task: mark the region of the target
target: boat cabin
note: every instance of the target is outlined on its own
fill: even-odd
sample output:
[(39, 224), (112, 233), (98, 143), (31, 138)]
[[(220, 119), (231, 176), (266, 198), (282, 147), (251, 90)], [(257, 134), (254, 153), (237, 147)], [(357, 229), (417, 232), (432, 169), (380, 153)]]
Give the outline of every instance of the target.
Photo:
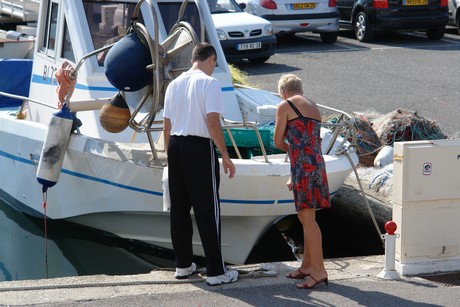
[[(191, 51), (196, 43), (206, 40), (215, 46), (218, 54), (218, 62), (214, 75), (221, 82), (226, 106), (226, 118), (238, 121), (242, 120), (228, 66), (214, 27), (206, 0), (117, 1), (97, 0), (69, 1), (61, 0), (41, 0), (32, 76), (29, 97), (41, 103), (29, 103), (28, 120), (48, 124), (52, 113), (56, 111), (58, 82), (55, 74), (64, 62), (68, 62), (76, 71), (77, 78), (74, 91), (69, 101), (70, 108), (84, 124), (79, 128), (83, 134), (94, 137), (125, 142), (146, 142), (146, 136), (138, 135), (133, 139), (133, 131), (129, 128), (116, 135), (103, 129), (99, 122), (99, 111), (103, 104), (120, 91), (134, 114), (130, 127), (139, 132), (146, 132), (148, 124), (161, 119), (161, 110), (164, 92), (169, 81), (190, 67)], [(117, 89), (108, 79), (107, 65), (106, 57), (114, 43), (119, 41), (132, 31), (141, 37), (142, 44), (149, 51), (152, 79), (147, 85), (136, 91)], [(137, 55), (133, 52), (126, 52), (115, 64), (117, 70), (126, 69), (128, 74), (133, 72)]]

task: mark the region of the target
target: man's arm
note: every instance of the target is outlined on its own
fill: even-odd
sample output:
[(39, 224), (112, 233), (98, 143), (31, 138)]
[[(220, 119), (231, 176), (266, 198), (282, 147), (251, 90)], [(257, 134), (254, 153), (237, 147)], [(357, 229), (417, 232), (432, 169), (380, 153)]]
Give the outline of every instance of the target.
[(235, 171), (235, 167), (229, 156), (226, 146), (222, 128), (220, 120), (220, 114), (215, 112), (207, 113), (207, 123), (209, 131), (210, 131), (211, 137), (218, 149), (221, 155), (225, 174), (229, 173), (229, 178), (233, 178)]
[(170, 119), (168, 118), (164, 118), (163, 123), (163, 129), (164, 147), (165, 153), (167, 156), (167, 151), (169, 143), (170, 138), (171, 124)]

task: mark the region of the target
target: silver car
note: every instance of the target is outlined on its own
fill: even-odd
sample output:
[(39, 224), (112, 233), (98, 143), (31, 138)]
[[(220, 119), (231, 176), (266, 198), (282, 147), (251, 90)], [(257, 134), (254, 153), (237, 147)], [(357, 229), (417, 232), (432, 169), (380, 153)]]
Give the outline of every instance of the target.
[(460, 0), (448, 0), (449, 14), (448, 24), (456, 27), (459, 34), (460, 34)]
[(259, 16), (271, 22), (275, 33), (278, 36), (300, 32), (310, 32), (319, 33), (323, 42), (328, 43), (336, 42), (339, 29), (338, 16), (336, 4), (336, 0), (241, 0), (237, 0), (239, 4), (245, 3), (245, 11), (254, 15)]

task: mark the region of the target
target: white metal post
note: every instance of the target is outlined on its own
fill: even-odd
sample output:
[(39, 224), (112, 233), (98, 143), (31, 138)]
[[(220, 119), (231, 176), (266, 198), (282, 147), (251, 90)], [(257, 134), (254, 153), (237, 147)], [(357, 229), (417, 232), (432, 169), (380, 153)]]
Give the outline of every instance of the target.
[(385, 267), (377, 276), (381, 278), (390, 279), (401, 279), (395, 269), (395, 248), (396, 238), (399, 238), (399, 234), (395, 234), (397, 227), (396, 223), (392, 221), (388, 221), (385, 225), (385, 229), (387, 233), (382, 235), (382, 237), (385, 241)]

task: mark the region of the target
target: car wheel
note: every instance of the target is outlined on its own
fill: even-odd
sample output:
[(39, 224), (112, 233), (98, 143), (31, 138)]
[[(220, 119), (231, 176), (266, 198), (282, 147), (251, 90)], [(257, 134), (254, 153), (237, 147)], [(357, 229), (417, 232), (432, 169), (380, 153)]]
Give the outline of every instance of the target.
[(460, 34), (460, 11), (457, 11), (457, 13), (456, 24), (458, 33)]
[(323, 32), (319, 34), (323, 43), (335, 43), (337, 41), (338, 33), (339, 32)]
[(358, 40), (364, 42), (368, 42), (372, 40), (374, 36), (374, 34), (371, 25), (367, 16), (364, 12), (360, 12), (356, 17), (355, 26), (355, 35)]
[(270, 57), (271, 56), (264, 56), (266, 57), (252, 58), (247, 59), (252, 63), (263, 63), (267, 61)]
[(439, 40), (443, 38), (445, 32), (445, 28), (436, 28), (434, 29), (428, 29), (426, 32), (426, 36), (427, 34), (428, 39), (433, 40)]

